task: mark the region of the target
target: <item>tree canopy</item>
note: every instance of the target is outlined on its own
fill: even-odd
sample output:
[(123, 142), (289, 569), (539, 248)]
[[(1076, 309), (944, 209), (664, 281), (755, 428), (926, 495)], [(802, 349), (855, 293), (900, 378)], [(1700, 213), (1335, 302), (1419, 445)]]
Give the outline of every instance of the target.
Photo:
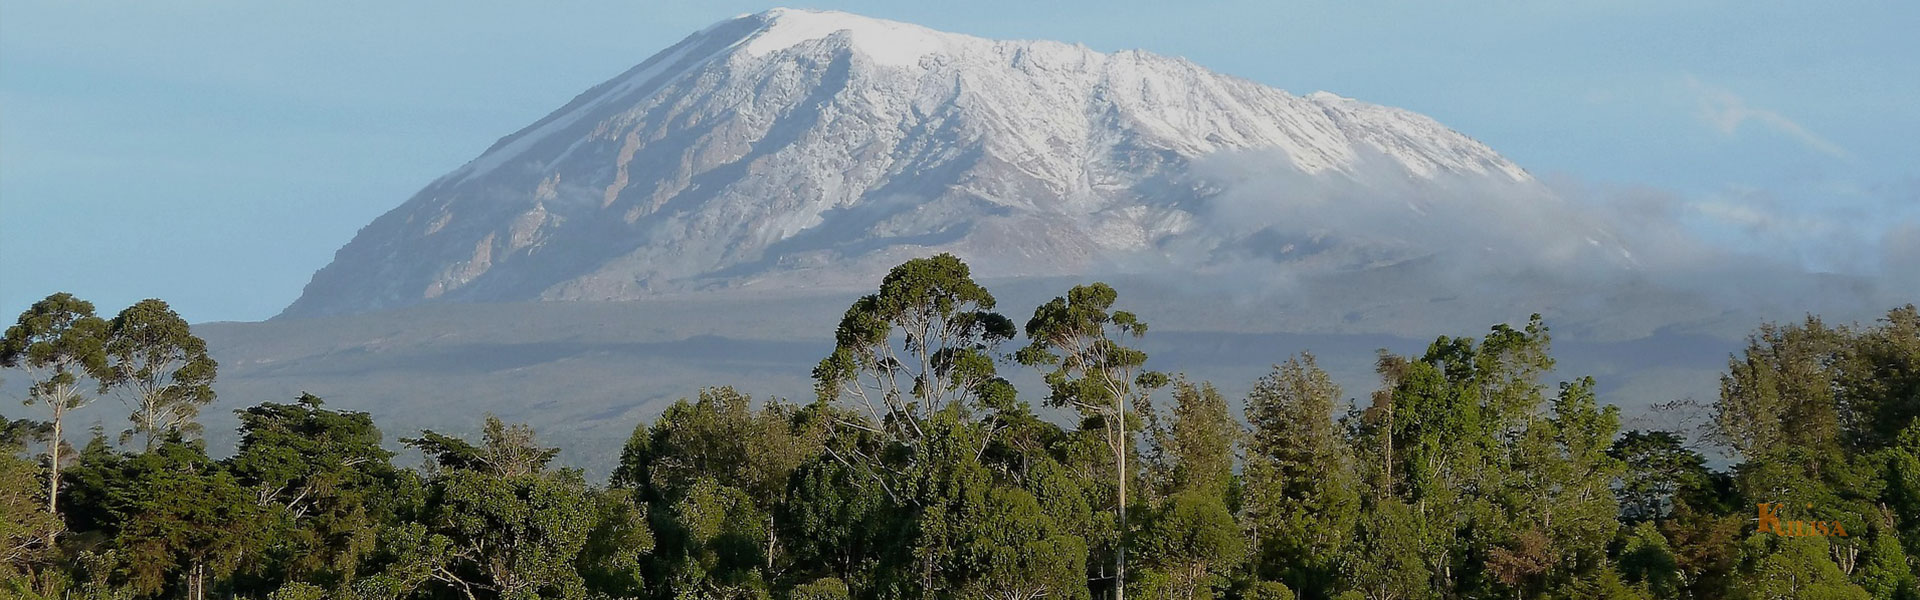
[[(0, 343), (0, 362), (29, 380), (28, 414), (0, 424), (0, 598), (461, 599), (1074, 599), (1113, 598), (1271, 600), (1920, 598), (1920, 312), (1901, 306), (1871, 325), (1832, 325), (1816, 319), (1760, 326), (1723, 373), (1707, 440), (1676, 431), (1620, 431), (1620, 409), (1599, 401), (1600, 380), (1554, 371), (1550, 330), (1539, 317), (1472, 336), (1441, 336), (1416, 355), (1379, 354), (1377, 388), (1350, 398), (1306, 351), (1285, 357), (1242, 398), (1229, 397), (1209, 382), (1155, 372), (1135, 343), (1148, 329), (1107, 284), (1080, 285), (1041, 305), (1018, 331), (959, 258), (943, 255), (904, 263), (844, 313), (832, 351), (813, 372), (818, 394), (803, 404), (718, 387), (700, 390), (635, 428), (609, 481), (590, 481), (529, 427), (483, 416), (476, 437), (422, 430), (390, 441), (370, 414), (336, 410), (314, 394), (272, 399), (237, 410), (239, 442), (231, 452), (211, 452), (196, 433), (217, 372), (205, 344), (160, 300), (145, 300), (106, 321), (81, 299), (58, 293), (26, 310)], [(78, 452), (64, 444), (66, 418), (96, 392), (129, 400), (128, 435), (110, 436), (101, 425)], [(1047, 389), (1024, 396), (999, 370), (1014, 364), (1038, 370)]]

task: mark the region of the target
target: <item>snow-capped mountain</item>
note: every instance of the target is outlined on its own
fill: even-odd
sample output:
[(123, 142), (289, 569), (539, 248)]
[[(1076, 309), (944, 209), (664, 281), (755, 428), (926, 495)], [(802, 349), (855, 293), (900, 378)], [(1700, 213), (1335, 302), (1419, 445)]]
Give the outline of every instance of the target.
[[(1417, 189), (1426, 182), (1456, 181), (1526, 190), (1540, 188), (1526, 172), (1484, 145), (1419, 114), (1322, 93), (1301, 96), (1138, 50), (1110, 53), (1048, 41), (996, 41), (842, 13), (778, 9), (716, 23), (587, 92), (438, 180), (358, 232), (283, 315), (304, 316), (359, 312), (428, 302), (627, 299), (717, 288), (871, 285), (878, 272), (909, 257), (949, 250), (997, 277), (1079, 274), (1103, 265), (1205, 263), (1211, 255), (1263, 244), (1274, 260), (1328, 260), (1365, 266), (1364, 254), (1334, 252), (1348, 236), (1335, 226), (1268, 229), (1225, 227), (1212, 207), (1230, 185), (1202, 163), (1227, 157), (1306, 182), (1339, 181), (1349, 189)], [(1436, 208), (1395, 196), (1393, 207), (1416, 219)], [(1275, 213), (1311, 220), (1285, 208), (1288, 194), (1269, 194)], [(1396, 254), (1424, 252), (1373, 239)], [(1366, 193), (1341, 195), (1365, 203)]]

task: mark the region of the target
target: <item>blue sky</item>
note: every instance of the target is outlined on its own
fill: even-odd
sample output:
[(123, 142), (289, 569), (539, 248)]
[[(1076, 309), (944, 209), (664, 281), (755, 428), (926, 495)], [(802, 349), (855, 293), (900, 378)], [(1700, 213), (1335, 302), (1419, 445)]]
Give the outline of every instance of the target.
[[(257, 320), (275, 314), (357, 229), (505, 136), (702, 26), (771, 5), (745, 2), (51, 2), (4, 0), (0, 2), (0, 314), (11, 315), (52, 291), (72, 291), (113, 311), (145, 296), (166, 298), (191, 320)], [(1028, 1), (957, 3), (815, 2), (792, 6), (839, 9), (988, 37), (1057, 39), (1103, 50), (1142, 48), (1299, 93), (1322, 90), (1425, 113), (1492, 146), (1538, 175), (1589, 190), (1651, 190), (1680, 199), (1682, 215), (1702, 236), (1813, 269), (1869, 273), (1907, 269), (1880, 239), (1893, 231), (1919, 237), (1920, 56), (1920, 3), (1731, 1), (1221, 2)]]

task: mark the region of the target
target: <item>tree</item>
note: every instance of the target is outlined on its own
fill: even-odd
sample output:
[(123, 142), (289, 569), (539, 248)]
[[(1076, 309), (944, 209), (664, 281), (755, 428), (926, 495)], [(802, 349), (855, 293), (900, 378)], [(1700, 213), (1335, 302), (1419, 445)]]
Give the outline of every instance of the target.
[(1120, 343), (1116, 338), (1144, 336), (1148, 325), (1129, 312), (1112, 310), (1118, 294), (1104, 282), (1074, 287), (1063, 297), (1057, 297), (1037, 308), (1025, 328), (1031, 343), (1016, 353), (1017, 362), (1041, 370), (1050, 388), (1049, 402), (1055, 406), (1074, 407), (1093, 425), (1102, 429), (1114, 463), (1120, 540), (1115, 550), (1115, 600), (1124, 600), (1126, 579), (1127, 491), (1132, 474), (1128, 467), (1128, 457), (1133, 451), (1129, 406), (1147, 402), (1153, 390), (1168, 383), (1165, 374), (1142, 370), (1148, 355)]
[(748, 493), (739, 488), (721, 483), (710, 477), (701, 477), (663, 508), (669, 517), (663, 522), (661, 541), (662, 559), (668, 562), (668, 586), (687, 593), (697, 590), (710, 597), (738, 597), (764, 592), (767, 586), (765, 575), (760, 570), (764, 563), (771, 524)]
[(1149, 491), (1157, 495), (1137, 540), (1146, 568), (1142, 572), (1150, 584), (1147, 596), (1193, 600), (1211, 598), (1230, 583), (1226, 574), (1241, 563), (1247, 545), (1227, 503), (1233, 480), (1234, 457), (1240, 428), (1227, 410), (1226, 403), (1211, 384), (1196, 385), (1180, 378), (1174, 382), (1172, 423), (1158, 424), (1158, 416), (1150, 412), (1149, 422), (1155, 422), (1153, 457), (1161, 489)]
[(879, 486), (843, 463), (823, 456), (803, 466), (794, 473), (787, 501), (779, 509), (778, 524), (789, 544), (789, 554), (796, 563), (822, 577), (830, 577), (846, 585), (863, 582), (864, 570), (886, 558), (887, 553), (911, 535), (905, 514), (893, 509), (893, 502)]
[(1281, 583), (1268, 581), (1260, 581), (1250, 585), (1243, 597), (1247, 600), (1294, 600), (1296, 596), (1291, 589)]
[(1759, 533), (1748, 539), (1747, 544), (1755, 554), (1762, 554), (1752, 576), (1746, 580), (1749, 595), (1755, 598), (1810, 600), (1869, 600), (1867, 591), (1850, 582), (1846, 574), (1829, 558), (1829, 543), (1823, 537), (1788, 537)]
[(851, 598), (847, 584), (838, 578), (824, 577), (796, 587), (788, 595), (788, 600), (847, 600)]
[(1894, 444), (1908, 424), (1920, 418), (1920, 310), (1910, 304), (1889, 311), (1877, 326), (1858, 332), (1840, 353), (1836, 383), (1845, 401), (1841, 413), (1850, 446), (1857, 449), (1871, 449)]
[(58, 516), (48, 510), (48, 503), (40, 496), (43, 489), (38, 484), (39, 466), (20, 456), (24, 440), (38, 424), (24, 421), (9, 421), (0, 417), (0, 583), (0, 590), (25, 595), (29, 589), (9, 589), (15, 586), (27, 586), (36, 579), (36, 570), (54, 560), (54, 539), (64, 528)]
[(697, 482), (710, 479), (743, 490), (765, 520), (764, 565), (770, 577), (780, 550), (776, 524), (777, 508), (786, 495), (791, 473), (821, 453), (826, 430), (816, 410), (803, 414), (787, 403), (769, 400), (756, 412), (751, 398), (728, 387), (703, 389), (695, 403), (682, 400), (667, 409), (651, 426), (637, 426), (614, 476), (615, 485), (634, 489), (663, 508), (680, 501)]
[(986, 289), (973, 281), (966, 264), (950, 254), (911, 260), (890, 270), (877, 293), (863, 297), (849, 307), (835, 333), (835, 350), (813, 370), (818, 396), (824, 401), (856, 399), (869, 418), (891, 438), (913, 444), (926, 436), (923, 421), (953, 404), (985, 396), (991, 388), (1005, 384), (996, 374), (992, 351), (1017, 333), (1010, 320), (992, 311), (996, 301)]
[(417, 491), (417, 480), (390, 465), (391, 453), (382, 447), (382, 434), (366, 413), (326, 410), (320, 398), (305, 393), (293, 404), (265, 403), (239, 411), (241, 440), (229, 468), (279, 523), (269, 552), (277, 560), (281, 578), (336, 585), (355, 579), (361, 562), (373, 551), (381, 523), (393, 521), (398, 504), (411, 495), (402, 489)]
[[(929, 424), (937, 420), (956, 430), (980, 427), (976, 409), (1018, 411), (1011, 385), (998, 375), (993, 352), (1017, 333), (1009, 319), (992, 311), (996, 299), (971, 279), (969, 266), (948, 253), (904, 262), (890, 271), (876, 293), (860, 298), (848, 308), (836, 331), (834, 351), (813, 370), (818, 401), (809, 411), (829, 426), (829, 439), (821, 448), (824, 453), (882, 489), (891, 500), (922, 509), (931, 481), (950, 465), (932, 464), (931, 440), (939, 436), (949, 440), (956, 431), (937, 431)], [(964, 436), (980, 445), (973, 454), (984, 453), (995, 437), (990, 435)]]
[(124, 490), (134, 478), (126, 470), (130, 457), (113, 449), (100, 426), (96, 425), (92, 430), (88, 443), (77, 452), (69, 466), (63, 470), (61, 493), (61, 517), (70, 530), (92, 532), (108, 536), (115, 536), (124, 522), (123, 515), (115, 512), (126, 494)]
[(1908, 555), (1902, 548), (1899, 541), (1891, 531), (1881, 530), (1872, 537), (1866, 557), (1857, 574), (1857, 581), (1875, 598), (1898, 600), (1920, 600), (1920, 574), (1912, 567)]
[[(1444, 596), (1544, 594), (1548, 585), (1565, 585), (1568, 565), (1577, 565), (1595, 537), (1552, 521), (1565, 511), (1551, 502), (1565, 501), (1577, 506), (1575, 522), (1592, 522), (1594, 514), (1611, 514), (1612, 493), (1585, 466), (1606, 466), (1605, 447), (1613, 433), (1609, 412), (1591, 407), (1589, 381), (1561, 389), (1566, 410), (1549, 419), (1542, 409), (1547, 397), (1539, 379), (1553, 367), (1548, 330), (1537, 314), (1522, 328), (1497, 324), (1483, 339), (1440, 337), (1417, 359), (1383, 353), (1376, 366), (1384, 382), (1371, 407), (1349, 423), (1368, 478), (1375, 489), (1367, 520), (1377, 519), (1398, 500), (1412, 511), (1377, 531), (1415, 535), (1417, 539), (1394, 541), (1393, 548), (1419, 548), (1432, 587)], [(1558, 435), (1564, 425), (1574, 440)]]
[(1803, 324), (1783, 326), (1767, 323), (1750, 337), (1743, 357), (1729, 359), (1728, 372), (1722, 376), (1720, 399), (1714, 406), (1719, 439), (1749, 459), (1760, 459), (1794, 448), (1826, 449), (1839, 438), (1839, 411), (1833, 387), (1834, 374), (1830, 369), (1846, 332), (1828, 327), (1817, 318), (1809, 317)]
[(556, 448), (541, 447), (535, 442), (533, 429), (524, 424), (507, 424), (489, 413), (485, 418), (482, 445), (475, 446), (465, 440), (427, 430), (418, 438), (399, 440), (404, 444), (419, 450), (428, 456), (440, 469), (475, 471), (506, 478), (534, 475), (543, 472), (546, 466), (560, 451)]
[(1631, 431), (1615, 440), (1608, 454), (1622, 463), (1624, 470), (1621, 481), (1616, 490), (1624, 522), (1635, 523), (1671, 517), (1677, 503), (1686, 503), (1696, 508), (1709, 509), (1719, 508), (1717, 477), (1705, 467), (1705, 458), (1699, 452), (1685, 446), (1680, 436), (1668, 431)]
[(1413, 600), (1437, 597), (1436, 587), (1432, 585), (1425, 556), (1429, 551), (1425, 541), (1428, 536), (1412, 508), (1397, 498), (1388, 497), (1375, 500), (1362, 515), (1357, 527), (1358, 534), (1354, 542), (1358, 548), (1352, 574), (1355, 591), (1359, 592), (1368, 600)]
[(1360, 509), (1359, 482), (1352, 453), (1332, 419), (1334, 404), (1342, 393), (1310, 353), (1290, 358), (1256, 383), (1244, 404), (1249, 428), (1245, 472), (1245, 523), (1257, 545), (1253, 564), (1257, 575), (1282, 582), (1305, 598), (1329, 598), (1337, 589)]
[(51, 416), (47, 440), (48, 452), (48, 513), (57, 513), (64, 427), (67, 414), (94, 400), (82, 392), (79, 385), (82, 378), (89, 377), (98, 380), (105, 374), (107, 322), (95, 316), (93, 304), (66, 293), (56, 293), (34, 304), (20, 315), (17, 324), (7, 329), (0, 341), (0, 366), (25, 369), (33, 380), (29, 392), (28, 405), (36, 403), (46, 406)]
[(1605, 560), (1606, 547), (1618, 528), (1618, 503), (1610, 488), (1622, 472), (1621, 462), (1606, 453), (1618, 430), (1618, 407), (1599, 404), (1595, 394), (1595, 382), (1590, 376), (1562, 384), (1552, 403), (1552, 416), (1539, 428), (1554, 439), (1545, 467), (1545, 486), (1534, 491), (1536, 500), (1529, 503), (1556, 551), (1554, 568), (1562, 577), (1563, 586), (1567, 577), (1582, 577), (1592, 574)]
[[(477, 442), (427, 431), (403, 442), (430, 460), (419, 470), (395, 468), (374, 420), (364, 413), (329, 410), (317, 396), (237, 410), (241, 440), (231, 459), (215, 460), (188, 420), (135, 428), (155, 439), (143, 453), (117, 450), (96, 424), (91, 442), (44, 465), (21, 453), (35, 440), (53, 441), (54, 422), (0, 419), (0, 597), (102, 599), (217, 596), (311, 600), (319, 598), (846, 600), (851, 598), (979, 598), (1084, 600), (1133, 592), (1136, 598), (1640, 600), (1810, 598), (1920, 600), (1920, 416), (1915, 416), (1913, 374), (1920, 373), (1920, 317), (1903, 307), (1873, 326), (1767, 325), (1730, 361), (1716, 413), (1719, 433), (1749, 453), (1724, 473), (1666, 431), (1618, 434), (1619, 410), (1600, 402), (1592, 378), (1572, 378), (1553, 392), (1540, 382), (1552, 366), (1546, 326), (1495, 327), (1483, 338), (1440, 337), (1422, 355), (1380, 357), (1374, 400), (1335, 419), (1342, 395), (1311, 355), (1292, 357), (1254, 385), (1242, 429), (1212, 385), (1175, 379), (1170, 404), (1150, 402), (1153, 388), (1170, 382), (1145, 370), (1146, 354), (1123, 344), (1146, 329), (1132, 314), (1114, 311), (1115, 293), (1099, 284), (1076, 288), (1037, 309), (1014, 360), (1040, 370), (1049, 386), (1049, 404), (1078, 410), (1079, 428), (1063, 428), (1034, 413), (997, 374), (993, 351), (1006, 338), (960, 263), (942, 256), (906, 264), (841, 323), (844, 344), (817, 371), (820, 401), (797, 407), (777, 400), (759, 403), (726, 387), (703, 390), (635, 429), (606, 490), (588, 485), (577, 470), (552, 467), (558, 451), (537, 442), (533, 430), (489, 417)], [(83, 380), (128, 382), (125, 373), (170, 373), (159, 387), (190, 381), (177, 367), (126, 370), (126, 365), (180, 359), (116, 354), (128, 348), (131, 317), (88, 324), (85, 303), (52, 297), (0, 344), (9, 364), (34, 374), (32, 402), (79, 394)], [(1783, 504), (1781, 519), (1839, 522), (1846, 537), (1798, 537), (1753, 529), (1754, 503)], [(177, 325), (160, 306), (144, 322)]]
[(977, 570), (959, 591), (961, 597), (986, 598), (997, 600), (1037, 600), (1043, 598), (1085, 599), (1088, 593), (1084, 580), (1086, 554), (1085, 541), (1061, 532), (1056, 522), (1042, 511), (1033, 495), (1018, 488), (994, 485), (968, 515), (965, 542), (960, 551), (962, 564), (975, 565)]
[(1882, 494), (1885, 500), (1886, 512), (1890, 516), (1898, 516), (1894, 523), (1902, 532), (1905, 551), (1909, 556), (1920, 556), (1920, 419), (1915, 419), (1901, 434), (1896, 445), (1885, 451), (1883, 474), (1886, 487)]
[(124, 553), (130, 583), (141, 595), (155, 595), (171, 587), (184, 588), (184, 597), (197, 600), (206, 596), (210, 582), (216, 584), (239, 568), (241, 561), (259, 550), (265, 540), (262, 513), (252, 494), (227, 470), (207, 456), (201, 443), (183, 441), (176, 435), (166, 439), (152, 451), (126, 459), (109, 494), (110, 512), (122, 522), (114, 542)]
[(1627, 580), (1644, 586), (1655, 598), (1681, 598), (1683, 581), (1679, 561), (1667, 539), (1652, 522), (1641, 522), (1631, 530), (1618, 560), (1620, 570)]
[(1370, 508), (1378, 519), (1393, 514), (1392, 527), (1379, 527), (1382, 536), (1415, 535), (1415, 539), (1394, 541), (1395, 548), (1418, 548), (1432, 587), (1447, 596), (1482, 584), (1488, 565), (1472, 558), (1489, 555), (1497, 542), (1521, 548), (1517, 523), (1504, 514), (1496, 492), (1508, 487), (1506, 465), (1542, 397), (1533, 378), (1548, 360), (1534, 345), (1545, 343), (1535, 332), (1544, 330), (1536, 319), (1524, 333), (1503, 325), (1494, 327), (1483, 346), (1471, 338), (1438, 337), (1418, 359), (1383, 355), (1378, 364), (1384, 386), (1366, 417), (1365, 434), (1374, 441), (1360, 444), (1374, 454), (1377, 495), (1403, 501), (1408, 514), (1383, 513), (1401, 503), (1376, 500)]
[(609, 489), (592, 493), (596, 514), (576, 563), (577, 568), (588, 591), (601, 597), (622, 598), (638, 598), (645, 591), (646, 581), (644, 577), (645, 559), (655, 549), (655, 538), (647, 523), (644, 505), (640, 504), (630, 491), (622, 489)]
[(443, 535), (429, 533), (427, 526), (417, 522), (400, 522), (382, 529), (379, 535), (375, 552), (368, 562), (376, 567), (366, 576), (350, 584), (351, 597), (364, 600), (399, 600), (412, 597), (418, 589), (430, 582), (443, 580), (452, 550), (452, 540)]
[(1684, 504), (1676, 506), (1674, 517), (1660, 523), (1661, 532), (1671, 545), (1686, 598), (1715, 598), (1738, 597), (1732, 593), (1737, 586), (1738, 568), (1741, 560), (1739, 544), (1741, 532), (1746, 525), (1743, 515), (1715, 515), (1703, 513)]
[(1194, 384), (1183, 379), (1174, 380), (1172, 419), (1170, 424), (1157, 423), (1160, 417), (1148, 407), (1142, 407), (1142, 412), (1147, 413), (1153, 427), (1153, 448), (1160, 494), (1167, 495), (1188, 490), (1198, 490), (1224, 498), (1232, 484), (1236, 447), (1241, 431), (1227, 409), (1226, 403), (1211, 383)]
[(191, 332), (190, 326), (162, 300), (145, 299), (123, 310), (110, 321), (105, 347), (108, 363), (100, 383), (103, 393), (112, 387), (128, 390), (133, 426), (122, 437), (123, 442), (132, 435), (143, 436), (145, 449), (174, 431), (197, 435), (201, 426), (195, 421), (200, 408), (212, 402), (215, 396), (212, 386), (218, 364), (208, 356), (205, 342)]
[(1178, 491), (1163, 504), (1139, 535), (1141, 556), (1148, 568), (1149, 597), (1188, 600), (1209, 600), (1229, 584), (1227, 573), (1243, 559), (1247, 541), (1221, 496), (1202, 487)]
[(545, 467), (558, 450), (538, 446), (531, 429), (524, 425), (507, 425), (489, 414), (480, 446), (429, 431), (418, 438), (401, 441), (426, 453), (441, 468), (430, 481), (422, 521), (427, 535), (417, 543), (428, 578), (445, 584), (471, 600), (483, 594), (508, 600), (531, 600), (535, 598), (582, 598), (587, 584), (575, 567), (593, 529), (598, 508), (576, 471), (547, 472)]

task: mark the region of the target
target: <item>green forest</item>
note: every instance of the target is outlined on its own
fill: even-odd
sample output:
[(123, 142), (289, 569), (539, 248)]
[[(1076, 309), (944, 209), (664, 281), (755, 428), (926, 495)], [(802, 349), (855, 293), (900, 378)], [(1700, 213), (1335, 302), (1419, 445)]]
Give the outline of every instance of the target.
[[(1379, 354), (1375, 390), (1340, 390), (1307, 352), (1286, 356), (1241, 399), (1227, 399), (1209, 383), (1153, 370), (1137, 342), (1150, 328), (1107, 284), (1076, 286), (1015, 321), (957, 258), (945, 254), (898, 265), (833, 328), (834, 350), (814, 369), (814, 399), (754, 399), (723, 386), (702, 390), (636, 427), (608, 481), (589, 481), (526, 427), (487, 417), (478, 440), (429, 431), (383, 432), (367, 413), (332, 410), (320, 397), (278, 398), (239, 410), (238, 447), (207, 449), (197, 420), (213, 400), (218, 366), (188, 325), (161, 300), (145, 300), (110, 317), (69, 294), (55, 294), (25, 310), (0, 343), (4, 377), (31, 390), (0, 428), (0, 597), (44, 599), (899, 599), (1667, 599), (1920, 599), (1920, 314), (1909, 304), (1867, 324), (1760, 323), (1720, 377), (1718, 397), (1698, 403), (1706, 431), (1621, 431), (1619, 409), (1597, 401), (1594, 379), (1556, 374), (1547, 323), (1460, 324), (1465, 337), (1438, 337), (1420, 355)], [(70, 447), (72, 410), (116, 398), (132, 409), (123, 432), (96, 427), (83, 447)], [(1041, 389), (1015, 389), (1010, 375), (1036, 372)]]

